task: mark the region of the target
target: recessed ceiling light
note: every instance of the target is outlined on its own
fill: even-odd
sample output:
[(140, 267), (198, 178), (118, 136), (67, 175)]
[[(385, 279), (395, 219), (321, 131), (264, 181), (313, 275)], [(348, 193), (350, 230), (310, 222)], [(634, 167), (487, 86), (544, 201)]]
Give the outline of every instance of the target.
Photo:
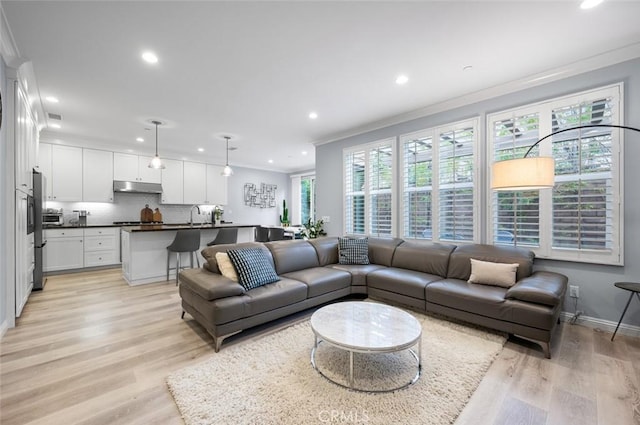
[(318, 118), (318, 114), (316, 112), (313, 112), (309, 113), (309, 118), (312, 119), (316, 119)]
[(53, 96), (48, 96), (44, 99), (51, 103), (59, 103), (59, 99)]
[(204, 152), (204, 148), (198, 148), (197, 151), (200, 152)]
[(61, 125), (56, 123), (53, 123), (49, 124), (49, 127), (57, 129), (60, 129), (61, 127)]
[(272, 164), (274, 162), (273, 159), (269, 159), (268, 162), (268, 163)]
[(153, 64), (157, 63), (158, 62), (158, 58), (154, 53), (150, 51), (147, 51), (142, 54), (142, 59), (148, 63)]
[(580, 4), (580, 8), (583, 9), (589, 9), (595, 7), (601, 3), (602, 3), (603, 0), (585, 0)]
[(462, 70), (465, 71), (469, 71), (473, 69), (473, 66), (471, 65), (467, 65), (463, 67)]
[(307, 155), (307, 151), (302, 151), (302, 153), (301, 151), (302, 155)]
[(408, 78), (406, 75), (399, 75), (396, 79), (396, 84), (401, 85), (403, 85), (407, 83), (409, 79)]
[(141, 137), (137, 137), (136, 140), (138, 142), (144, 142), (144, 139)]

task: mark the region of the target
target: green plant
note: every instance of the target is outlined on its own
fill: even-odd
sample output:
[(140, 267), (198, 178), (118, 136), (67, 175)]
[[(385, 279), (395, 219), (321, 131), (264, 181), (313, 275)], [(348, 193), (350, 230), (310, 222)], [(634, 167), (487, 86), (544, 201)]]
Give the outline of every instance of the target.
[(222, 216), (224, 211), (223, 210), (220, 206), (215, 206), (213, 213), (214, 213), (214, 217), (216, 221), (220, 220)]
[(321, 236), (327, 235), (323, 228), (324, 223), (322, 219), (314, 222), (310, 219), (303, 225), (305, 229), (303, 232), (305, 237), (309, 239), (314, 239)]
[(283, 199), (283, 206), (282, 213), (280, 216), (280, 221), (283, 226), (288, 226), (290, 222), (289, 221), (288, 213), (289, 211), (286, 205), (286, 200)]

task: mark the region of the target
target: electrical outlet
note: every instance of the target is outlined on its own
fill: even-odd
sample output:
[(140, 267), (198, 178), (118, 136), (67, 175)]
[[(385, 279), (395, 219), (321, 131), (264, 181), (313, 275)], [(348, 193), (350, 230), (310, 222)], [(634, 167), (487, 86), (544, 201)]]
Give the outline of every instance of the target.
[(322, 221), (325, 223), (330, 223), (330, 216), (322, 216)]
[(569, 296), (575, 298), (579, 298), (579, 286), (575, 285), (570, 285), (569, 290), (570, 288), (569, 295)]

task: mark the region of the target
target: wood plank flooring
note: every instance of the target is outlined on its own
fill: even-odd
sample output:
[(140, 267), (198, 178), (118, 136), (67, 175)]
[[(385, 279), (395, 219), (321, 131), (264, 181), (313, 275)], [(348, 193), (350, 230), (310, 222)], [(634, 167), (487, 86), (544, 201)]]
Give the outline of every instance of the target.
[[(0, 342), (0, 424), (181, 424), (182, 421), (163, 380), (170, 372), (214, 356), (212, 339), (187, 315), (182, 321), (179, 295), (173, 281), (130, 287), (120, 278), (120, 269), (50, 276), (44, 291), (33, 293), (16, 328), (10, 329)], [(614, 343), (609, 342), (610, 334), (577, 325), (562, 324), (553, 342), (551, 360), (544, 359), (537, 345), (513, 337), (488, 371), (480, 386), (457, 421), (458, 425), (484, 424), (507, 425), (597, 424), (640, 425), (640, 339), (617, 335)], [(307, 312), (232, 337), (224, 344), (241, 344), (306, 317), (311, 313)]]

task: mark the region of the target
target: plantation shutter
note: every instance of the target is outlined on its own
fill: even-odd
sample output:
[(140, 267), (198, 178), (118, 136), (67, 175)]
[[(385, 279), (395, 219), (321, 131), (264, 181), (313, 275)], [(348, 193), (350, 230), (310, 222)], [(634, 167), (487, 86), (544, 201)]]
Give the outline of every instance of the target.
[[(613, 196), (614, 190), (612, 178), (612, 153), (613, 133), (618, 130), (610, 128), (586, 128), (562, 133), (553, 137), (552, 146), (555, 162), (556, 184), (553, 191), (553, 221), (552, 242), (553, 248), (600, 250), (609, 250), (613, 247), (614, 224), (614, 207), (616, 203)], [(582, 102), (554, 109), (552, 113), (553, 131), (588, 124), (612, 124), (612, 99), (608, 97), (588, 102)]]
[(439, 239), (444, 240), (473, 242), (474, 236), (474, 130), (472, 126), (462, 129), (443, 132), (439, 135), (439, 147), (438, 151), (439, 171), (438, 193), (439, 199)]
[(433, 148), (433, 138), (429, 136), (407, 138), (402, 142), (403, 162), (403, 226), (405, 238), (422, 238), (431, 239), (433, 230), (432, 220)]
[[(540, 242), (539, 224), (540, 220), (540, 195), (538, 190), (530, 191), (500, 191), (492, 193), (493, 213), (493, 243), (510, 245), (539, 246)], [(494, 161), (499, 161), (523, 157), (526, 152), (539, 138), (539, 117), (537, 113), (531, 113), (495, 121), (492, 125), (493, 137), (493, 151)], [(539, 156), (539, 146), (537, 146), (527, 155), (532, 157)]]
[(376, 236), (391, 236), (392, 232), (392, 194), (393, 172), (393, 147), (390, 142), (374, 148), (369, 151), (369, 180), (368, 184), (369, 190), (369, 219), (370, 225), (368, 234)]
[(345, 202), (344, 206), (345, 216), (345, 234), (365, 234), (365, 162), (366, 152), (363, 150), (353, 152), (349, 152), (344, 155)]

